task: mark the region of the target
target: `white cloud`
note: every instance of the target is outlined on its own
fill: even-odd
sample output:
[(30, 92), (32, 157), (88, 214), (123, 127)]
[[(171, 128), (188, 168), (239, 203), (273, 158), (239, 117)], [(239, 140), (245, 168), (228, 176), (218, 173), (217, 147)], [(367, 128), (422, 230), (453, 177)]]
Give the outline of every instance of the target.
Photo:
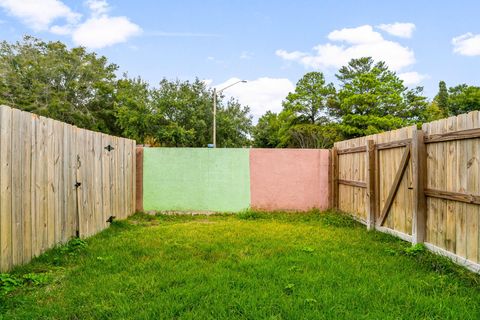
[(36, 31), (43, 31), (48, 29), (51, 23), (52, 23), (56, 20), (61, 19), (65, 20), (69, 23), (75, 23), (80, 19), (81, 15), (72, 11), (71, 9), (62, 2), (58, 0), (0, 0), (0, 7), (3, 7), (8, 14), (18, 18), (25, 24), (32, 29)]
[[(267, 111), (279, 112), (282, 108), (282, 102), (289, 92), (294, 91), (295, 85), (289, 80), (285, 78), (276, 78), (262, 77), (254, 80), (250, 80), (246, 83), (240, 83), (225, 90), (223, 94), (227, 97), (235, 97), (243, 105), (248, 105), (254, 118), (254, 122)], [(226, 82), (214, 86), (218, 89), (221, 89), (239, 80), (238, 78), (232, 78), (225, 81)]]
[(334, 41), (344, 41), (351, 44), (362, 44), (375, 43), (383, 41), (383, 39), (380, 33), (373, 31), (373, 28), (369, 25), (359, 26), (361, 27), (351, 28), (346, 28), (339, 30), (334, 30), (328, 35), (328, 39)]
[(90, 18), (80, 25), (73, 31), (72, 38), (75, 44), (84, 46), (90, 48), (101, 48), (124, 42), (125, 42), (131, 37), (138, 34), (142, 31), (140, 27), (132, 22), (126, 17), (110, 17), (104, 14), (103, 16)]
[(299, 51), (287, 52), (286, 50), (280, 49), (275, 51), (276, 55), (280, 57), (285, 60), (293, 61), (298, 60), (306, 56), (307, 56), (307, 54)]
[(403, 73), (398, 74), (398, 75), (399, 78), (405, 82), (403, 83), (407, 86), (418, 85), (423, 80), (428, 78), (428, 75), (417, 73), (419, 72), (405, 72)]
[(84, 2), (91, 12), (91, 17), (82, 23), (76, 26), (72, 33), (72, 39), (75, 44), (94, 49), (102, 48), (125, 42), (131, 37), (139, 34), (143, 31), (138, 25), (132, 22), (126, 16), (109, 16), (108, 12), (110, 9), (106, 0), (89, 0)]
[(313, 48), (314, 52), (310, 53), (295, 51), (289, 52), (281, 49), (276, 51), (277, 56), (285, 60), (298, 62), (308, 68), (320, 69), (323, 70), (331, 68), (337, 69), (342, 66), (347, 64), (351, 59), (369, 56), (378, 61), (385, 61), (390, 68), (396, 71), (400, 70), (415, 63), (415, 58), (414, 53), (410, 48), (403, 46), (397, 42), (386, 40), (369, 25), (353, 28), (346, 28), (331, 32), (327, 37), (332, 41), (341, 41), (345, 44), (327, 43), (318, 45)]
[[(72, 11), (69, 7), (59, 0), (0, 0), (0, 7), (2, 7), (10, 14), (20, 19), (31, 28), (36, 31), (43, 31), (47, 30), (55, 35), (71, 36), (74, 44), (84, 46), (93, 49), (101, 48), (128, 41), (127, 40), (131, 37), (142, 32), (141, 28), (124, 16), (110, 16), (108, 13), (110, 9), (107, 0), (88, 0), (84, 2), (90, 13), (88, 19), (81, 21), (81, 15)], [(64, 24), (59, 24), (51, 25), (58, 20), (63, 20)]]
[(460, 36), (456, 37), (452, 39), (452, 43), (454, 47), (453, 51), (458, 54), (466, 56), (480, 56), (480, 34), (473, 34), (469, 32)]
[(93, 16), (99, 16), (105, 14), (109, 11), (109, 6), (106, 0), (89, 0), (85, 3), (90, 10), (92, 15)]
[(55, 26), (50, 27), (49, 31), (54, 34), (59, 35), (70, 35), (73, 31), (73, 27), (70, 25), (65, 25), (61, 26), (57, 25), (53, 25)]
[(395, 22), (397, 23), (389, 24), (382, 24), (376, 27), (390, 34), (398, 37), (407, 38), (411, 38), (414, 31), (416, 27), (415, 24), (411, 23), (403, 23)]

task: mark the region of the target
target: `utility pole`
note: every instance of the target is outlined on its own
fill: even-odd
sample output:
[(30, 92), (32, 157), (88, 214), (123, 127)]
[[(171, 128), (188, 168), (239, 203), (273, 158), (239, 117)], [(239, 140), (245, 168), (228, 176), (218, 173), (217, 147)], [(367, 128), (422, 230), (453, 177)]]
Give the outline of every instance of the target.
[(217, 105), (216, 107), (217, 101), (217, 92), (215, 87), (213, 90), (213, 147), (216, 148), (216, 113)]
[[(213, 143), (212, 148), (216, 148), (216, 121), (217, 101), (217, 91), (215, 87), (213, 90)], [(223, 88), (219, 90), (218, 89), (218, 94), (221, 94), (224, 90), (233, 86), (239, 83), (245, 83), (248, 81), (244, 80), (240, 80)]]

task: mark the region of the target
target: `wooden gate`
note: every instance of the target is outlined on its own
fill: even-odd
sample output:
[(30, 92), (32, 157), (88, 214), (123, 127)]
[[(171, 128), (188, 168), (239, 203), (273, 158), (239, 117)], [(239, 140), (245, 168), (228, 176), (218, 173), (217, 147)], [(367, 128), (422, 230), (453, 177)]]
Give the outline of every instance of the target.
[(424, 198), (421, 179), (422, 175), (417, 174), (420, 166), (419, 153), (424, 153), (422, 132), (413, 126), (393, 131), (336, 143), (332, 151), (332, 207), (351, 213), (359, 220), (371, 228), (394, 234), (406, 240), (413, 241), (420, 241), (423, 237), (423, 233), (417, 230), (418, 223), (422, 224), (423, 217), (416, 217), (417, 212), (416, 208), (420, 205), (424, 205), (424, 201), (418, 197), (419, 191)]

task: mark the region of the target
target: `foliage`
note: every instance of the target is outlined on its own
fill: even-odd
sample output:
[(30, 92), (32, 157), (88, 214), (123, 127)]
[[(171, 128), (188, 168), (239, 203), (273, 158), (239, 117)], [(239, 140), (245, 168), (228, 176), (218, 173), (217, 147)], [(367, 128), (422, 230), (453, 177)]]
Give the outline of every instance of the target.
[(319, 72), (308, 72), (298, 81), (294, 92), (288, 94), (283, 104), (283, 109), (278, 115), (269, 111), (261, 118), (253, 131), (254, 145), (260, 147), (329, 148), (337, 141), (381, 132), (399, 128), (416, 123), (420, 123), (441, 117), (442, 112), (433, 104), (429, 104), (423, 94), (423, 88), (417, 87), (410, 89), (403, 85), (403, 81), (381, 61), (376, 63), (369, 57), (357, 59), (352, 59), (347, 65), (340, 68), (336, 76), (340, 83), (340, 89), (336, 90), (333, 84), (327, 84), (323, 74)]
[(146, 143), (146, 139), (150, 138), (154, 129), (154, 125), (156, 121), (157, 114), (153, 113), (152, 104), (151, 90), (148, 83), (139, 78), (131, 79), (124, 75), (124, 78), (117, 81), (115, 99), (115, 105), (117, 113), (117, 123), (122, 130), (123, 135), (136, 141), (141, 144)]
[[(164, 78), (156, 89), (140, 78), (130, 78), (125, 74), (123, 78), (117, 79), (116, 73), (118, 66), (108, 62), (107, 58), (88, 52), (82, 47), (69, 48), (61, 42), (45, 42), (27, 35), (22, 41), (11, 44), (5, 41), (0, 43), (0, 103), (72, 124), (87, 129), (123, 136), (134, 139), (138, 142), (164, 146), (206, 147), (212, 140), (212, 91), (201, 81), (169, 81)], [(224, 101), (221, 96), (218, 102), (217, 125), (217, 145), (221, 147), (241, 147), (250, 145), (251, 119), (248, 107), (242, 106), (235, 100)]]
[(76, 254), (87, 247), (88, 245), (86, 241), (80, 238), (72, 238), (66, 245), (58, 247), (61, 253), (65, 253), (70, 255), (74, 255)]
[(414, 245), (413, 245), (404, 249), (404, 253), (407, 255), (415, 256), (426, 251), (426, 248), (424, 244), (419, 243)]
[(435, 96), (434, 101), (438, 106), (438, 108), (444, 112), (445, 114), (448, 112), (449, 106), (449, 96), (447, 87), (445, 82), (440, 80), (439, 85), (439, 91), (437, 95)]
[(336, 103), (336, 89), (332, 83), (326, 84), (323, 73), (319, 72), (308, 72), (297, 83), (294, 92), (288, 94), (283, 104), (284, 110), (291, 110), (295, 118), (293, 123), (320, 124), (328, 122), (328, 118), (327, 117)]
[(290, 145), (301, 148), (322, 149), (332, 148), (334, 142), (341, 140), (341, 134), (339, 130), (339, 125), (335, 123), (331, 123), (323, 125), (307, 124), (300, 124), (292, 126), (289, 130), (288, 133)]
[(280, 129), (281, 123), (278, 114), (274, 113), (268, 110), (264, 115), (260, 117), (257, 124), (253, 129), (253, 138), (254, 136), (253, 145), (254, 147), (267, 148), (275, 148), (280, 145), (281, 141), (280, 133)]
[(0, 103), (79, 126), (83, 128), (114, 134), (119, 134), (119, 129), (116, 123), (114, 106), (115, 74), (118, 68), (115, 64), (109, 64), (104, 56), (100, 57), (93, 53), (88, 53), (84, 48), (80, 47), (69, 49), (61, 42), (45, 42), (29, 36), (25, 36), (22, 41), (10, 44), (4, 40), (0, 45)]
[(341, 127), (344, 138), (352, 138), (402, 127), (408, 124), (417, 122), (421, 120), (427, 106), (426, 98), (421, 95), (423, 89), (419, 87), (410, 90), (404, 86), (403, 82), (394, 72), (390, 71), (384, 62), (374, 63), (373, 58), (361, 58), (352, 60), (338, 71), (337, 78), (341, 83), (341, 88), (338, 93), (339, 105), (338, 115), (342, 118)]
[(309, 148), (327, 148), (332, 147), (333, 143), (341, 139), (339, 128), (335, 123), (332, 123), (332, 113), (335, 109), (337, 104), (335, 87), (331, 83), (326, 84), (323, 73), (318, 72), (309, 72), (302, 77), (298, 82), (294, 92), (287, 95), (286, 99), (283, 103), (283, 110), (278, 115), (269, 111), (259, 119), (257, 126), (253, 129), (254, 146), (259, 147), (267, 147), (274, 148), (278, 147)]
[(429, 106), (434, 110), (430, 110), (430, 113), (437, 113), (438, 117), (431, 117), (426, 119), (426, 121), (435, 120), (449, 116), (454, 116), (476, 110), (480, 110), (480, 87), (470, 86), (463, 84), (448, 88), (444, 81), (439, 81), (439, 91)]
[[(338, 213), (313, 211), (306, 213), (257, 213), (263, 218), (252, 221), (239, 219), (234, 215), (190, 215), (154, 216), (150, 224), (141, 225), (125, 222), (129, 227), (115, 225), (88, 240), (88, 249), (62, 268), (53, 268), (48, 272), (54, 285), (21, 287), (0, 302), (0, 318), (29, 319), (53, 319), (57, 318), (90, 319), (106, 318), (115, 319), (186, 319), (190, 318), (243, 319), (317, 319), (358, 318), (373, 319), (394, 318), (477, 319), (480, 314), (478, 276), (450, 263), (443, 258), (426, 251), (411, 256), (401, 253), (407, 247), (406, 243), (383, 233), (366, 231), (364, 227), (349, 228), (325, 225), (325, 217), (331, 219)], [(21, 268), (24, 274), (48, 267), (49, 260), (41, 258)], [(385, 249), (400, 252), (396, 255), (387, 254)]]
[(438, 104), (434, 99), (432, 102), (428, 103), (423, 116), (422, 117), (422, 121), (420, 121), (424, 123), (427, 122), (431, 122), (437, 120), (444, 119), (447, 115), (447, 110), (441, 109)]
[(470, 86), (462, 84), (457, 86), (449, 88), (448, 103), (448, 114), (452, 116), (470, 112), (476, 110), (480, 110), (480, 87)]
[(9, 293), (15, 290), (22, 285), (22, 281), (16, 277), (10, 274), (4, 273), (0, 273), (0, 297)]
[[(135, 139), (141, 143), (150, 143), (157, 146), (178, 147), (205, 147), (212, 142), (212, 131), (213, 119), (212, 115), (213, 101), (212, 91), (206, 87), (205, 83), (197, 79), (193, 82), (176, 80), (171, 82), (164, 78), (160, 83), (158, 88), (149, 88), (147, 83), (139, 79), (125, 79), (119, 81), (118, 97), (117, 101), (118, 109), (118, 122), (122, 129), (125, 136)], [(249, 145), (249, 136), (251, 129), (251, 118), (248, 107), (241, 106), (236, 100), (223, 101), (223, 99), (217, 99), (217, 146), (222, 147), (240, 147)]]

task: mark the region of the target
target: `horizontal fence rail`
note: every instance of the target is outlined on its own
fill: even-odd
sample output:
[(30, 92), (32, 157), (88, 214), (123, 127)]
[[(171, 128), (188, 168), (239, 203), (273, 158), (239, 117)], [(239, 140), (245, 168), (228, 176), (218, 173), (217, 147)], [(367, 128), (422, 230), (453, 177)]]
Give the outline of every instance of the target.
[(64, 243), (76, 236), (84, 237), (92, 235), (106, 228), (109, 217), (125, 218), (135, 211), (135, 141), (78, 128), (71, 125), (0, 105), (0, 271), (6, 271), (17, 265), (23, 264), (58, 244)]
[(335, 143), (332, 153), (331, 174), (331, 205), (340, 210), (352, 213), (355, 218), (372, 228), (395, 235), (405, 240), (415, 243), (424, 243), (431, 250), (446, 256), (476, 272), (480, 271), (480, 118), (480, 113), (475, 111), (469, 113), (424, 124), (420, 131), (414, 126), (378, 134)]

